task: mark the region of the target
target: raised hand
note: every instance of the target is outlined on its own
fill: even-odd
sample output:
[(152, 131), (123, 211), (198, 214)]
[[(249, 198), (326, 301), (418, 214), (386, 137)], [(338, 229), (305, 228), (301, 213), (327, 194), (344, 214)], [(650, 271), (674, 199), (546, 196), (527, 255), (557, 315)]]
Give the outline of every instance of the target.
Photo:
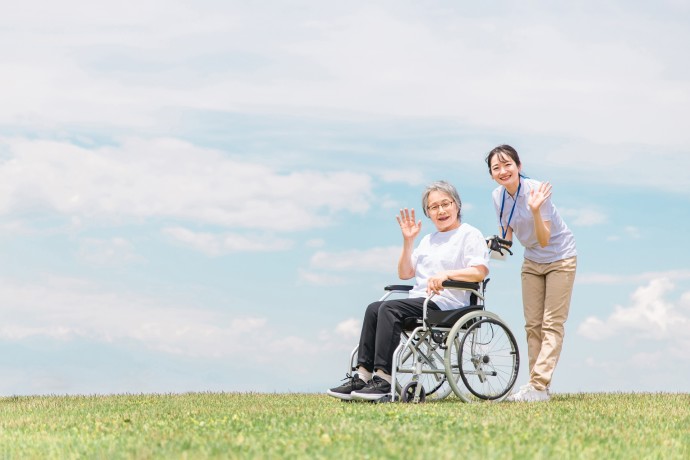
[(404, 239), (410, 239), (414, 240), (420, 232), (422, 224), (420, 219), (417, 223), (415, 220), (415, 213), (414, 209), (409, 210), (406, 208), (400, 210), (400, 215), (395, 217), (397, 221), (400, 226), (402, 234)]
[(535, 211), (539, 210), (543, 204), (551, 195), (552, 185), (548, 182), (544, 182), (539, 185), (538, 190), (531, 189), (529, 198), (528, 199), (528, 205), (531, 211)]

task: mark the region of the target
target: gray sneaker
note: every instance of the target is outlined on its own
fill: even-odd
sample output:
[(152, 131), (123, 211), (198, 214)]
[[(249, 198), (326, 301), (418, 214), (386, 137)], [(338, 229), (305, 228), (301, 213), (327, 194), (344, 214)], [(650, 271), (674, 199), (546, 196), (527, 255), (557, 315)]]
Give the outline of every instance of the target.
[(331, 396), (339, 399), (348, 401), (352, 400), (351, 393), (355, 391), (363, 389), (368, 384), (358, 376), (360, 375), (356, 373), (352, 375), (346, 373), (345, 383), (337, 387), (329, 389), (326, 393)]
[(369, 383), (362, 389), (352, 392), (351, 396), (353, 400), (359, 400), (376, 401), (391, 393), (391, 384), (377, 375), (374, 375)]

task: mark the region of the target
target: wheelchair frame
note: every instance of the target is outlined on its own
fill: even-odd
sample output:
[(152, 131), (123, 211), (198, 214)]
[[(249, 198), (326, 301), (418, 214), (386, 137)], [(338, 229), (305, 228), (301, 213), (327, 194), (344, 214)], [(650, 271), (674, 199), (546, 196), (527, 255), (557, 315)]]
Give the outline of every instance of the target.
[[(471, 293), (471, 305), (452, 310), (428, 310), (428, 303), (435, 295), (425, 298), (422, 318), (410, 318), (403, 323), (400, 343), (393, 353), (393, 364), (391, 378), (391, 392), (378, 401), (424, 402), (427, 398), (439, 400), (453, 393), (464, 402), (500, 401), (507, 397), (516, 382), (519, 369), (519, 350), (513, 333), (499, 316), (485, 309), (485, 291), (489, 278), (479, 283), (474, 283), (448, 280), (443, 283), (444, 288), (465, 290)], [(407, 294), (413, 287), (408, 285), (389, 285), (384, 288), (386, 292), (379, 300), (384, 301), (394, 294)], [(349, 371), (356, 371), (358, 347), (355, 347), (350, 356)], [(498, 251), (491, 242), (491, 250)]]

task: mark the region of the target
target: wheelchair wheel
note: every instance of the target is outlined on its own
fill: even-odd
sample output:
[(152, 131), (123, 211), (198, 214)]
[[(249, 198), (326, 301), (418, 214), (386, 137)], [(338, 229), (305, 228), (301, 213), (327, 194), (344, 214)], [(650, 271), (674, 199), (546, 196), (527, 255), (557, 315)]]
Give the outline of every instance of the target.
[(445, 398), (453, 391), (447, 381), (444, 368), (442, 351), (428, 338), (417, 343), (417, 359), (420, 361), (422, 373), (418, 377), (417, 381), (413, 381), (413, 371), (416, 365), (413, 352), (409, 349), (403, 349), (396, 374), (396, 388), (401, 397), (401, 399), (405, 397), (405, 388), (414, 383), (422, 384), (422, 390), (426, 397), (436, 400)]
[(511, 331), (502, 323), (494, 319), (488, 318), (478, 321), (470, 326), (461, 341), (459, 358), (460, 374), (464, 384), (473, 395), (481, 399), (492, 400), (503, 399), (515, 384), (519, 366), (519, 358), (516, 341)]
[[(517, 343), (511, 331), (496, 315), (485, 311), (470, 313), (457, 322), (451, 331), (445, 358), (446, 373), (460, 378), (449, 380), (455, 394), (465, 402), (489, 401), (497, 401), (505, 398), (515, 384), (519, 368), (519, 355)], [(457, 385), (461, 380), (463, 385)]]
[(412, 381), (404, 386), (401, 395), (402, 402), (407, 403), (415, 402), (415, 394), (419, 386), (419, 397), (417, 402), (421, 403), (425, 402), (426, 394), (424, 388), (420, 383), (416, 381)]

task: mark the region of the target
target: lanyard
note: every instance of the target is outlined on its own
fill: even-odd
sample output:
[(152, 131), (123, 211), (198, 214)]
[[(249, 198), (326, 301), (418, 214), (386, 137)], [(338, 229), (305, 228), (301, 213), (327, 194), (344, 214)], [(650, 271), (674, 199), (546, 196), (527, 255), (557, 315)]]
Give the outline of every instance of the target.
[(502, 238), (505, 239), (507, 232), (509, 226), (512, 219), (518, 197), (520, 192), (522, 181), (520, 181), (519, 184), (518, 189), (515, 196), (513, 205), (506, 224), (506, 227), (504, 228), (502, 220), (504, 209), (506, 194), (506, 190), (504, 187), (502, 198), (500, 214), (499, 222), (501, 226), (502, 234)]

